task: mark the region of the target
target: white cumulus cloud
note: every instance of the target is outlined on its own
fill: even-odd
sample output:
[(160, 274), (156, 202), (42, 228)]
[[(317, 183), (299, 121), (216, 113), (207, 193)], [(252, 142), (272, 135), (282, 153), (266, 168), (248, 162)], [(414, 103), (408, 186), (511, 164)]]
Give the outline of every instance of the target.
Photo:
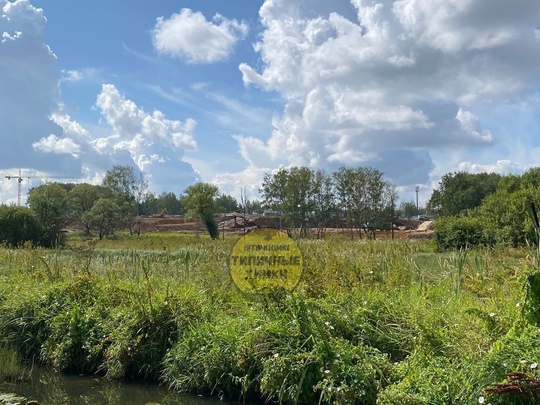
[[(540, 75), (540, 42), (537, 32), (540, 21), (540, 1), (520, 0), (515, 2), (467, 0), (344, 0), (291, 3), (286, 0), (271, 0), (264, 3), (259, 12), (264, 29), (255, 47), (263, 63), (256, 67), (244, 63), (239, 66), (245, 84), (281, 94), (285, 104), (282, 116), (273, 120), (274, 130), (268, 140), (254, 139), (250, 136), (236, 136), (241, 154), (251, 166), (306, 165), (334, 170), (341, 165), (360, 165), (377, 167), (399, 185), (427, 184), (432, 174), (456, 169), (460, 161), (466, 161), (481, 150), (494, 150), (503, 140), (487, 127), (489, 120), (476, 112), (489, 110), (488, 106), (511, 106), (537, 91), (537, 79)], [(434, 153), (448, 158), (433, 161)]]
[(45, 138), (45, 137), (34, 143), (32, 145), (34, 149), (47, 153), (64, 154), (70, 154), (77, 157), (80, 151), (81, 147), (70, 138), (58, 138), (56, 135), (52, 134)]
[(162, 17), (158, 18), (152, 34), (152, 38), (155, 49), (160, 53), (170, 56), (186, 59), (189, 63), (211, 63), (226, 60), (233, 51), (236, 44), (239, 40), (245, 37), (248, 31), (248, 27), (246, 23), (228, 19), (216, 13), (211, 21), (207, 21), (204, 14), (185, 8), (178, 13), (174, 14), (168, 19)]
[(101, 138), (93, 140), (93, 146), (102, 153), (110, 153), (120, 156), (129, 156), (141, 170), (147, 173), (152, 187), (156, 192), (176, 190), (181, 191), (183, 186), (187, 186), (196, 179), (196, 174), (191, 165), (183, 161), (184, 150), (196, 150), (197, 144), (193, 136), (193, 132), (196, 127), (196, 122), (189, 118), (184, 122), (167, 119), (161, 111), (156, 110), (151, 113), (146, 112), (119, 92), (113, 84), (103, 84), (101, 93), (97, 97), (96, 105), (107, 123), (112, 129), (112, 133), (106, 138)]

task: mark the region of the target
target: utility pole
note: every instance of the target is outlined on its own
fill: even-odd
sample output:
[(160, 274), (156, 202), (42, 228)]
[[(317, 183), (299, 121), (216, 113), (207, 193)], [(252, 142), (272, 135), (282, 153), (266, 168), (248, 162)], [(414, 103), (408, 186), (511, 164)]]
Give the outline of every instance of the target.
[(419, 187), (418, 184), (415, 188), (416, 196), (416, 201), (417, 215), (419, 215), (419, 206), (418, 197)]
[(20, 206), (21, 200), (21, 189), (22, 185), (21, 184), (23, 180), (22, 174), (20, 169), (18, 175), (6, 175), (5, 178), (9, 179), (7, 180), (16, 179), (18, 182), (18, 189), (17, 202), (17, 206)]

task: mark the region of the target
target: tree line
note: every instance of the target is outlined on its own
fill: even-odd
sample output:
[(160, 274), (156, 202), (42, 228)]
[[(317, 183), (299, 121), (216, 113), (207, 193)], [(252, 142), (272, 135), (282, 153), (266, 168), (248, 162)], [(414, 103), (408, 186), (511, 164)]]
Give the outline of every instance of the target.
[(0, 240), (14, 247), (24, 241), (47, 247), (56, 246), (63, 243), (63, 230), (67, 218), (77, 218), (84, 227), (84, 232), (89, 236), (93, 231), (100, 239), (119, 230), (128, 229), (132, 233), (140, 233), (140, 215), (184, 215), (202, 220), (212, 238), (218, 238), (217, 226), (214, 220), (214, 214), (236, 211), (249, 213), (265, 211), (277, 219), (279, 227), (306, 237), (310, 228), (316, 228), (318, 237), (322, 237), (325, 227), (346, 227), (360, 236), (375, 228), (390, 229), (396, 216), (411, 216), (419, 214), (418, 207), (411, 201), (407, 201), (396, 207), (397, 195), (395, 186), (383, 177), (383, 173), (370, 167), (347, 168), (343, 167), (331, 174), (305, 167), (282, 168), (274, 173), (265, 175), (260, 191), (263, 200), (248, 200), (243, 189), (240, 202), (232, 196), (220, 193), (217, 187), (208, 183), (198, 183), (188, 187), (179, 196), (172, 192), (167, 192), (157, 195), (150, 191), (144, 173), (136, 172), (132, 166), (116, 166), (107, 171), (101, 184), (97, 185), (85, 183), (51, 183), (32, 188), (28, 195), (28, 207), (0, 206)]
[(390, 229), (397, 214), (397, 194), (395, 186), (383, 177), (383, 173), (374, 168), (366, 167), (351, 168), (343, 167), (336, 172), (328, 174), (321, 170), (315, 170), (305, 167), (282, 168), (272, 174), (265, 175), (260, 192), (262, 196), (264, 207), (279, 218), (290, 232), (298, 232), (299, 236), (306, 236), (310, 228), (316, 228), (319, 238), (327, 227), (345, 226), (352, 231), (357, 230), (359, 236), (375, 228)]
[[(0, 240), (10, 245), (16, 245), (23, 241), (42, 246), (55, 246), (62, 243), (62, 230), (68, 217), (76, 218), (82, 223), (87, 234), (94, 232), (100, 239), (120, 229), (129, 229), (133, 234), (140, 231), (138, 217), (142, 215), (185, 215), (202, 220), (213, 239), (218, 236), (214, 213), (237, 211), (249, 213), (263, 210), (278, 220), (278, 226), (300, 236), (306, 236), (310, 229), (314, 229), (321, 238), (326, 227), (346, 227), (360, 236), (375, 228), (390, 229), (396, 217), (411, 217), (425, 211), (412, 201), (404, 201), (397, 206), (398, 197), (395, 186), (378, 170), (370, 167), (343, 167), (332, 173), (301, 167), (282, 168), (265, 176), (260, 190), (261, 200), (247, 200), (244, 193), (240, 202), (233, 197), (219, 192), (216, 186), (208, 183), (198, 183), (188, 187), (179, 196), (170, 191), (157, 195), (150, 191), (144, 173), (138, 173), (130, 166), (115, 166), (105, 174), (101, 185), (62, 183), (45, 184), (31, 189), (28, 196), (28, 207), (0, 206)], [(502, 243), (517, 246), (536, 241), (533, 226), (527, 215), (526, 201), (540, 201), (540, 168), (533, 168), (520, 175), (503, 175), (492, 173), (479, 173), (453, 172), (444, 175), (428, 201), (425, 210), (437, 217), (436, 240), (440, 248), (457, 248), (478, 244), (491, 245)]]
[[(236, 198), (220, 193), (216, 187), (206, 183), (199, 183), (189, 187), (179, 196), (172, 192), (167, 192), (157, 195), (148, 190), (148, 182), (143, 173), (136, 173), (133, 167), (118, 165), (107, 171), (101, 184), (97, 185), (85, 183), (56, 183), (46, 184), (30, 189), (28, 195), (28, 207), (0, 205), (0, 241), (10, 246), (16, 246), (24, 242), (45, 247), (53, 247), (63, 244), (63, 229), (68, 218), (77, 218), (84, 227), (84, 232), (89, 236), (93, 231), (100, 239), (119, 230), (129, 229), (131, 234), (140, 232), (140, 216), (149, 215), (188, 215), (200, 217), (201, 213), (206, 215), (211, 207), (212, 217), (214, 212), (230, 212), (240, 208)], [(206, 184), (205, 191), (211, 191), (211, 206), (200, 212), (199, 207), (202, 201), (196, 197), (199, 193), (201, 184)], [(260, 202), (246, 200), (244, 204), (246, 212), (260, 209)]]
[(427, 206), (428, 210), (436, 214), (435, 237), (437, 247), (442, 250), (449, 249), (461, 249), (477, 245), (492, 246), (500, 244), (516, 247), (537, 244), (537, 239), (528, 209), (531, 203), (537, 204), (540, 200), (540, 167), (530, 169), (521, 174), (502, 175), (493, 173), (482, 173), (474, 174), (462, 172), (448, 173), (442, 177), (438, 187), (433, 192)]

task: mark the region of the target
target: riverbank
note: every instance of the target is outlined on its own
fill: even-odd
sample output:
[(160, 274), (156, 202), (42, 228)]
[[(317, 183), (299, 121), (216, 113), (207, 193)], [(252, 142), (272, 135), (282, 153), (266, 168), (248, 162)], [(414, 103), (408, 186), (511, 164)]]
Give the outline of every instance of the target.
[(62, 250), (0, 249), (0, 330), (3, 343), (15, 348), (23, 358), (56, 370), (102, 375), (113, 380), (132, 377), (161, 382), (173, 390), (226, 398), (302, 404), (322, 403), (379, 404), (476, 403), (481, 396), (493, 404), (521, 403), (518, 395), (485, 391), (494, 385), (507, 382), (505, 373), (522, 372), (537, 379), (540, 350), (535, 343), (540, 335), (532, 317), (523, 317), (525, 275), (534, 264), (529, 250), (481, 250), (457, 253), (436, 254), (428, 241), (351, 241), (344, 238), (299, 241), (299, 245), (307, 261), (301, 281), (293, 293), (260, 297), (241, 294), (229, 278), (228, 256), (236, 239), (212, 241), (205, 238), (145, 235)]

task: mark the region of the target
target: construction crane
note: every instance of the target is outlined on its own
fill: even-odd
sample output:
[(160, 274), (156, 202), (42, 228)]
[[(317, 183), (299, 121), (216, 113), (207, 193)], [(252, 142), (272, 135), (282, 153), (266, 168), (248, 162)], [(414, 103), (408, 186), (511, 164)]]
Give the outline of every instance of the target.
[(58, 178), (62, 178), (66, 179), (72, 177), (54, 176), (34, 176), (32, 177), (28, 176), (24, 177), (22, 176), (22, 172), (20, 169), (18, 175), (8, 175), (4, 176), (9, 180), (13, 179), (17, 179), (18, 185), (17, 206), (20, 206), (21, 202), (21, 197), (22, 183), (24, 179), (38, 178), (43, 179)]
[[(17, 175), (7, 175), (5, 176), (8, 180), (15, 179), (18, 181), (18, 191), (17, 206), (20, 206), (21, 198), (21, 193), (22, 183), (23, 179), (21, 170), (19, 170), (19, 174)], [(24, 178), (28, 178), (29, 180), (29, 176)]]

